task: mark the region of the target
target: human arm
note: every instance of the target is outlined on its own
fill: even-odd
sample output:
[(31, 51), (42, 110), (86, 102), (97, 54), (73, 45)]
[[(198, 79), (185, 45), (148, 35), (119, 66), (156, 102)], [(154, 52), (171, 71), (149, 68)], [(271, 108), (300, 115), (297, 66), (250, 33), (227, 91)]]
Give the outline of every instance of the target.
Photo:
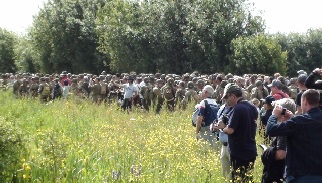
[(316, 84), (315, 85), (315, 81), (316, 77), (317, 77), (322, 74), (322, 69), (318, 69), (318, 68), (314, 70), (307, 78), (305, 82), (305, 86), (310, 89), (322, 89), (322, 83)]
[(279, 124), (277, 122), (278, 118), (277, 116), (281, 114), (282, 108), (281, 106), (275, 106), (275, 107), (272, 114), (269, 118), (266, 127), (266, 131), (267, 135), (272, 136), (286, 136), (290, 134), (294, 133), (294, 132), (296, 128), (296, 124), (294, 121), (293, 115), (292, 112), (291, 112), (287, 110), (284, 119), (288, 119)]
[(285, 136), (278, 136), (277, 139), (277, 144), (276, 148), (277, 148), (275, 156), (276, 161), (277, 160), (282, 160), (286, 158), (286, 151), (287, 137)]
[(203, 116), (199, 115), (197, 119), (196, 130), (196, 134), (199, 134), (203, 120)]

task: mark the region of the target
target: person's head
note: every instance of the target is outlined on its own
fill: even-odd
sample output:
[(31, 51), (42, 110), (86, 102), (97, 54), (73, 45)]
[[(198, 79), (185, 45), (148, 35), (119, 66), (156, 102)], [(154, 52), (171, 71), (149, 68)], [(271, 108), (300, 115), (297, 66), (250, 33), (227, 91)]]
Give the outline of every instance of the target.
[(100, 80), (99, 76), (98, 78), (97, 76), (95, 79), (95, 84), (99, 84)]
[(164, 80), (160, 79), (157, 79), (156, 81), (158, 89), (159, 88), (161, 88), (164, 84)]
[(211, 87), (213, 86), (207, 85), (202, 89), (202, 97), (203, 99), (207, 98), (211, 98), (209, 97), (213, 96), (214, 92), (214, 89)]
[(282, 88), (282, 84), (280, 80), (276, 79), (274, 79), (271, 84), (268, 85), (268, 87), (270, 87), (273, 94), (275, 94), (279, 92), (280, 92), (280, 91)]
[(302, 95), (301, 102), (301, 106), (303, 113), (305, 113), (312, 108), (317, 107), (319, 106), (320, 96), (320, 92), (314, 89), (307, 89)]
[[(283, 108), (285, 108), (290, 111), (294, 114), (296, 110), (296, 105), (293, 99), (287, 98), (282, 98), (284, 99), (276, 100), (274, 103), (274, 105), (278, 105), (282, 107)], [(282, 120), (283, 116), (280, 114), (276, 117), (278, 117), (278, 121), (282, 121), (283, 119)]]
[(256, 105), (254, 106), (259, 107), (260, 103), (260, 102), (257, 98), (253, 98), (251, 101), (253, 105)]
[(296, 74), (300, 75), (304, 74), (307, 75), (307, 72), (303, 71), (305, 70), (300, 70), (296, 72), (298, 73)]
[(264, 76), (264, 81), (266, 84), (270, 84), (271, 82), (271, 80), (269, 76)]
[(205, 81), (202, 79), (198, 79), (197, 82), (197, 86), (199, 90), (203, 89), (205, 85)]
[(302, 74), (298, 76), (297, 81), (298, 82), (296, 82), (299, 88), (302, 89), (306, 89), (305, 82), (307, 78), (307, 75), (303, 74)]
[(275, 73), (274, 76), (275, 80), (276, 79), (280, 76), (280, 73)]
[(134, 80), (135, 79), (131, 76), (129, 76), (128, 75), (127, 80), (129, 84), (133, 84)]
[(240, 87), (244, 87), (245, 83), (245, 79), (241, 77), (239, 77), (235, 80), (235, 84), (239, 86)]
[(242, 98), (243, 93), (241, 88), (238, 86), (234, 84), (230, 83), (225, 86), (224, 93), (222, 98), (223, 99), (221, 100), (226, 99), (226, 102), (228, 106), (232, 106), (236, 105), (238, 100), (241, 98)]
[(265, 99), (261, 99), (263, 104), (263, 106), (266, 110), (271, 109), (273, 109), (273, 103), (272, 105), (273, 101), (277, 100), (273, 97), (274, 96), (268, 95)]
[(255, 85), (257, 88), (262, 89), (263, 87), (263, 82), (260, 80), (256, 80)]
[(217, 75), (216, 78), (215, 82), (218, 86), (220, 84), (223, 79), (223, 76), (221, 75)]

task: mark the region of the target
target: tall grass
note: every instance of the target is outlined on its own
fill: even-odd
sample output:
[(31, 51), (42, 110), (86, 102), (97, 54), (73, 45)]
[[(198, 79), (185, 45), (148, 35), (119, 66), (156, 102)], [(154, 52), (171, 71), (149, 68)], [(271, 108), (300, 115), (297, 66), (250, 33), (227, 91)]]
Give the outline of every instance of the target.
[[(0, 92), (0, 116), (22, 129), (27, 145), (26, 152), (21, 159), (21, 166), (17, 171), (17, 179), (23, 182), (154, 182), (230, 182), (222, 178), (220, 162), (220, 143), (213, 149), (206, 142), (196, 141), (193, 128), (191, 124), (191, 110), (169, 113), (162, 109), (161, 115), (155, 115), (153, 111), (145, 112), (135, 109), (128, 114), (120, 110), (116, 104), (97, 106), (88, 101), (78, 99), (58, 100), (47, 105), (42, 103), (37, 99), (14, 99), (10, 92)], [(259, 156), (256, 161), (254, 174), (255, 182), (260, 182), (262, 168)]]

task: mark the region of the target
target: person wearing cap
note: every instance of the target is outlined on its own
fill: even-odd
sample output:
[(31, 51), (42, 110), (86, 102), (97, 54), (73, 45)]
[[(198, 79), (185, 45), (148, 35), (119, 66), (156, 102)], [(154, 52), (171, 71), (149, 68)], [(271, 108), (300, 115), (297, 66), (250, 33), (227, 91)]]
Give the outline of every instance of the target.
[(284, 93), (282, 90), (282, 84), (280, 80), (276, 79), (274, 79), (271, 84), (268, 85), (269, 88), (270, 86), (271, 92), (270, 96), (271, 95), (277, 100), (284, 98), (289, 98), (288, 94)]
[(43, 102), (48, 102), (51, 98), (51, 96), (50, 96), (52, 92), (51, 93), (52, 89), (51, 90), (50, 85), (46, 82), (46, 78), (45, 77), (41, 77), (40, 79), (40, 83), (39, 87), (38, 92), (40, 95), (40, 100)]
[(311, 183), (315, 182), (319, 183), (322, 179), (322, 138), (322, 113), (319, 107), (320, 96), (319, 91), (312, 89), (308, 89), (303, 94), (301, 100), (302, 115), (295, 115), (287, 109), (281, 123), (278, 123), (283, 108), (279, 105), (275, 105), (273, 112), (268, 121), (266, 128), (267, 134), (273, 137), (276, 136), (287, 136), (286, 170), (286, 182), (293, 183), (304, 182)]
[[(228, 135), (226, 134), (221, 130), (219, 130), (217, 125), (213, 125), (213, 131), (216, 131), (218, 134), (218, 141), (222, 144), (220, 154), (220, 159), (222, 171), (222, 175), (224, 178), (228, 178), (230, 173), (230, 165), (231, 165), (229, 149), (228, 144)], [(218, 111), (217, 116), (218, 121), (220, 121), (224, 119), (226, 116), (226, 120), (230, 118), (233, 111), (233, 107), (229, 106), (225, 101), (224, 105), (222, 105)], [(233, 84), (232, 83), (228, 83), (225, 87), (226, 88)]]
[(260, 80), (256, 80), (255, 85), (256, 87), (252, 89), (251, 94), (251, 99), (254, 99), (255, 98), (259, 100), (263, 99), (269, 95), (268, 90), (263, 86), (263, 82)]
[(164, 80), (162, 79), (157, 79), (156, 82), (156, 84), (154, 88), (153, 87), (153, 92), (155, 97), (156, 103), (156, 114), (159, 114), (161, 110), (163, 103), (164, 100), (161, 92), (161, 88), (162, 88), (164, 84)]
[(308, 74), (303, 70), (298, 70), (300, 71), (297, 71), (298, 76), (303, 74), (306, 75)]
[(132, 76), (128, 76), (127, 79), (128, 84), (116, 84), (112, 78), (111, 82), (112, 84), (120, 88), (124, 88), (124, 99), (122, 104), (121, 107), (124, 111), (127, 110), (127, 112), (132, 109), (132, 99), (137, 95), (138, 95), (137, 87), (134, 84), (134, 78)]
[(194, 85), (192, 81), (189, 81), (187, 84), (188, 89), (187, 90), (185, 94), (184, 95), (184, 99), (182, 101), (183, 109), (186, 109), (187, 105), (193, 101), (194, 101), (194, 105), (196, 105), (199, 99), (199, 97), (197, 93), (194, 89)]
[(29, 94), (31, 98), (36, 98), (38, 96), (38, 92), (39, 86), (37, 82), (38, 77), (32, 77), (31, 80), (31, 84), (29, 90)]
[[(265, 142), (269, 143), (270, 139), (266, 134), (265, 129), (266, 125), (269, 118), (272, 114), (273, 108), (273, 103), (275, 100), (276, 99), (272, 96), (270, 95), (265, 98), (266, 99), (261, 99), (261, 101), (263, 105), (260, 115), (260, 126), (258, 127), (261, 134), (263, 134)], [(261, 133), (262, 132), (264, 133)]]
[(232, 168), (232, 178), (234, 182), (237, 179), (241, 179), (241, 182), (252, 182), (254, 177), (247, 175), (250, 171), (252, 171), (254, 167), (254, 163), (257, 155), (256, 140), (255, 141), (256, 131), (256, 121), (258, 117), (258, 112), (256, 107), (251, 103), (243, 98), (242, 95), (243, 95), (242, 90), (239, 86), (233, 84), (225, 86), (224, 94), (221, 100), (225, 99), (228, 105), (234, 108), (230, 118), (229, 119), (228, 124), (226, 124), (222, 121), (219, 122), (218, 127), (220, 130), (221, 128), (224, 133), (228, 134), (228, 143), (230, 150), (230, 157)]
[(22, 79), (22, 83), (19, 87), (18, 92), (19, 97), (26, 97), (28, 96), (29, 88), (29, 81), (25, 78)]
[(211, 146), (214, 146), (215, 142), (215, 137), (210, 128), (211, 123), (218, 118), (217, 117), (218, 107), (215, 114), (213, 113), (213, 109), (217, 107), (217, 104), (215, 100), (210, 97), (214, 95), (214, 90), (210, 85), (206, 85), (202, 90), (202, 95), (201, 93), (202, 100), (199, 105), (199, 111), (197, 119), (196, 128), (196, 133), (197, 139), (201, 138), (210, 143)]

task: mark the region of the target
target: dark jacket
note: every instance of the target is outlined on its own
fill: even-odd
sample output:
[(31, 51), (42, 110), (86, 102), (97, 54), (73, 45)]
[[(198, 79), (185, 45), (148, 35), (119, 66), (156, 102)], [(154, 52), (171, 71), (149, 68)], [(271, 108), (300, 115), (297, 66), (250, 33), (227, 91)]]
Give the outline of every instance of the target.
[(274, 143), (273, 141), (274, 145), (273, 147), (269, 147), (265, 150), (261, 156), (261, 159), (264, 166), (263, 171), (262, 179), (262, 183), (270, 183), (274, 182), (281, 183), (283, 182), (283, 175), (285, 167), (285, 159), (281, 160), (277, 160), (275, 159), (276, 151), (277, 150), (275, 142)]
[(266, 127), (266, 131), (268, 135), (273, 136), (287, 136), (287, 148), (286, 163), (287, 167), (286, 170), (287, 176), (294, 176), (317, 175), (321, 176), (322, 174), (322, 133), (322, 113), (318, 106), (309, 110), (306, 114), (294, 116), (294, 117), (280, 124), (277, 124), (277, 118), (274, 114), (269, 118), (268, 123)]

